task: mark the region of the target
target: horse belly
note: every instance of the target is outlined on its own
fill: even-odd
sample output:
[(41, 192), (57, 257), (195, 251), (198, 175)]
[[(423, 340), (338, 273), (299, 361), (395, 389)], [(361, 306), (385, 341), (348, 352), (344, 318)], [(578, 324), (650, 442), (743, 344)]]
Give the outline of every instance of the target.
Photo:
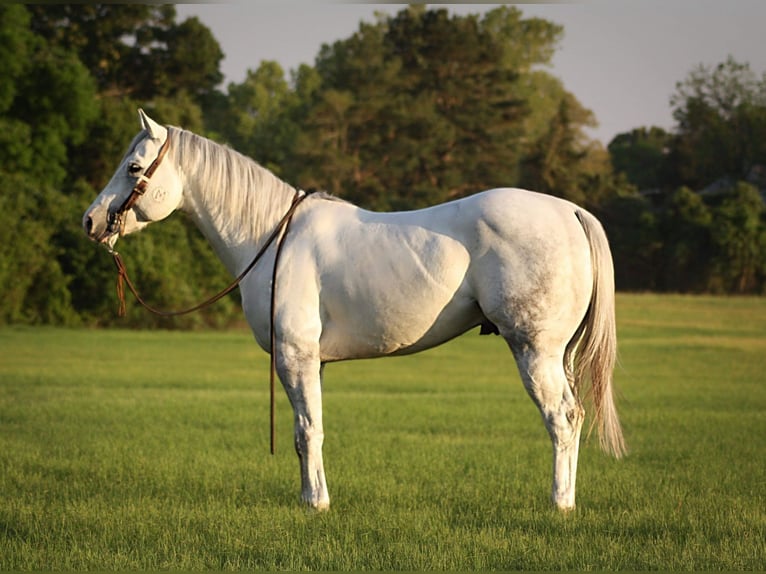
[(372, 243), (345, 251), (345, 263), (323, 277), (321, 354), (325, 361), (375, 357), (410, 353), (437, 345), (458, 335), (481, 322), (481, 315), (470, 292), (466, 278), (470, 257), (463, 245), (456, 240), (436, 234), (425, 233), (421, 232), (382, 234)]
[(391, 353), (393, 355), (406, 355), (422, 351), (442, 344), (464, 333), (470, 329), (479, 325), (485, 319), (473, 296), (459, 297), (454, 299), (444, 308), (430, 328), (426, 331), (420, 339), (408, 346), (402, 347)]

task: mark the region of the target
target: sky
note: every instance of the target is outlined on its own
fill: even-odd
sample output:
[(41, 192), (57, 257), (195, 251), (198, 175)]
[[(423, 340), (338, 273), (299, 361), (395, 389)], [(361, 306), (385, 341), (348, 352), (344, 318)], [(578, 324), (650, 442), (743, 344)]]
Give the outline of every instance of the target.
[[(589, 134), (606, 145), (615, 135), (642, 126), (658, 126), (670, 130), (674, 125), (670, 100), (676, 85), (700, 64), (714, 66), (733, 56), (738, 62), (747, 62), (758, 75), (766, 73), (766, 0), (587, 0), (582, 2), (516, 4), (525, 17), (540, 17), (565, 27), (563, 39), (548, 71), (562, 80), (564, 87), (594, 113), (599, 125)], [(256, 69), (262, 60), (276, 60), (287, 72), (303, 63), (312, 65), (322, 45), (348, 38), (357, 30), (361, 21), (376, 22), (376, 11), (393, 16), (406, 5), (297, 0), (242, 0), (226, 3), (177, 5), (178, 22), (195, 15), (213, 32), (225, 55), (221, 68), (225, 76), (225, 84), (244, 81), (248, 69)], [(456, 14), (483, 13), (499, 4), (429, 4), (429, 8), (444, 7)]]

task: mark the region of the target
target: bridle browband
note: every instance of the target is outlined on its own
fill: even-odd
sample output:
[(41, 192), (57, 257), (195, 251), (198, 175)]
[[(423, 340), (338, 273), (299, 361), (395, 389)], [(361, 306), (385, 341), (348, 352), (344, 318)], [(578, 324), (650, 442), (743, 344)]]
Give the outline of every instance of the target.
[(122, 234), (125, 221), (124, 216), (146, 192), (151, 178), (159, 167), (170, 146), (170, 129), (167, 127), (167, 136), (159, 151), (157, 156), (144, 172), (144, 173), (138, 176), (138, 180), (128, 196), (116, 211), (109, 213), (108, 217), (106, 233), (109, 235), (116, 233)]

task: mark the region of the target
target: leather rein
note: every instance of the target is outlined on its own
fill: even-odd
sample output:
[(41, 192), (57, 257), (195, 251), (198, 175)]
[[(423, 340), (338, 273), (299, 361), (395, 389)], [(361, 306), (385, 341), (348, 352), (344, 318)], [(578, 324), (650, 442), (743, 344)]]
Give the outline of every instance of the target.
[[(255, 266), (272, 244), (276, 241), (276, 250), (272, 275), (270, 308), (270, 453), (275, 455), (275, 391), (276, 355), (275, 310), (278, 261), (289, 225), (297, 208), (311, 193), (297, 191), (289, 208), (251, 261), (231, 283), (214, 295), (194, 306), (181, 310), (167, 311), (157, 309), (144, 301), (129, 276), (124, 261), (118, 252), (108, 247), (118, 271), (117, 284), (117, 293), (119, 301), (119, 316), (124, 317), (127, 312), (125, 299), (124, 284), (129, 289), (138, 303), (153, 314), (164, 317), (182, 316), (203, 309), (213, 304), (234, 290)], [(146, 191), (152, 176), (156, 171), (170, 146), (170, 131), (156, 158), (139, 178), (128, 197), (115, 212), (110, 213), (107, 227), (108, 231), (122, 233), (125, 213), (130, 210)]]

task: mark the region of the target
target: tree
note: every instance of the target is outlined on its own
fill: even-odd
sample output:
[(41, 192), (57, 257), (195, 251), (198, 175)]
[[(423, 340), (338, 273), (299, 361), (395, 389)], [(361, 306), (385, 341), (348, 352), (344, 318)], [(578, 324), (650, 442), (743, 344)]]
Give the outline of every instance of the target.
[(208, 28), (196, 18), (190, 18), (179, 24), (175, 22), (175, 8), (171, 5), (135, 4), (45, 4), (29, 6), (32, 13), (32, 30), (52, 46), (56, 46), (69, 53), (75, 54), (96, 81), (100, 98), (116, 97), (123, 98), (129, 97), (139, 101), (150, 101), (157, 97), (174, 97), (179, 94), (189, 94), (198, 105), (202, 105), (215, 96), (215, 87), (224, 79), (219, 67), (224, 53)]
[[(477, 16), (450, 17), (446, 10), (430, 11), (411, 9), (402, 11), (389, 22), (383, 45), (389, 55), (398, 55), (401, 65), (398, 77), (404, 92), (414, 95), (399, 108), (402, 133), (397, 142), (402, 145), (402, 160), (418, 156), (419, 160), (410, 173), (411, 184), (441, 185), (451, 190), (449, 196), (460, 196), (504, 180), (517, 179), (516, 163), (508, 158), (518, 155), (521, 120), (527, 113), (526, 105), (518, 96), (517, 79), (525, 63), (510, 61), (506, 56), (502, 37), (497, 31), (500, 11), (491, 20), (495, 28), (486, 28)], [(518, 24), (518, 11), (501, 9), (508, 19)]]
[[(382, 207), (390, 205), (385, 178), (382, 173), (388, 164), (388, 158), (384, 148), (393, 136), (396, 124), (394, 117), (397, 95), (390, 86), (396, 85), (401, 63), (397, 58), (386, 58), (383, 45), (386, 26), (382, 16), (376, 25), (361, 23), (358, 32), (346, 40), (323, 46), (317, 58), (315, 67), (318, 77), (317, 89), (305, 100), (304, 121), (294, 147), (295, 178), (305, 186), (325, 189), (368, 207)], [(378, 150), (374, 160), (367, 160), (368, 150)]]
[[(114, 269), (109, 257), (85, 238), (80, 225), (82, 213), (113, 172), (124, 149), (137, 130), (136, 107), (148, 107), (165, 120), (200, 132), (203, 128), (200, 104), (210, 96), (221, 77), (217, 67), (222, 54), (211, 34), (195, 19), (176, 25), (174, 8), (143, 5), (60, 5), (38, 6), (9, 5), (0, 7), (0, 322), (107, 324), (114, 320)], [(150, 298), (175, 308), (216, 290), (227, 281), (225, 273), (196, 229), (182, 217), (177, 217), (125, 245), (146, 267), (132, 271), (138, 279), (156, 277)], [(212, 312), (171, 325), (221, 324), (232, 319), (234, 306), (230, 300)], [(161, 324), (147, 315), (139, 315), (134, 324)]]
[(31, 19), (28, 10), (20, 5), (0, 6), (0, 54), (5, 53), (0, 66), (0, 181), (0, 226), (3, 236), (0, 241), (0, 322), (72, 322), (77, 320), (71, 308), (71, 298), (68, 289), (69, 280), (60, 264), (61, 249), (55, 239), (70, 212), (71, 200), (58, 191), (65, 183), (68, 170), (68, 149), (83, 142), (95, 114), (91, 105), (95, 92), (95, 85), (88, 72), (75, 56), (58, 46), (48, 44), (30, 30)]
[(726, 292), (743, 293), (763, 291), (766, 281), (766, 229), (764, 201), (756, 188), (744, 182), (738, 182), (725, 196), (722, 202), (713, 212), (713, 225), (716, 231), (713, 238), (714, 256), (712, 264), (715, 275), (714, 289)]
[(17, 90), (17, 82), (24, 72), (33, 47), (34, 37), (28, 28), (30, 19), (28, 13), (22, 6), (10, 4), (11, 5), (0, 5), (0, 76), (3, 80), (0, 84), (0, 113), (6, 113), (11, 106), (16, 96)]
[(627, 189), (606, 199), (599, 208), (597, 213), (603, 223), (609, 239), (615, 267), (615, 282), (617, 290), (652, 290), (658, 288), (657, 271), (659, 267), (658, 260), (662, 244), (658, 218), (647, 198), (634, 191)]
[(713, 256), (711, 243), (712, 237), (712, 216), (709, 208), (698, 194), (683, 186), (669, 196), (660, 215), (660, 228), (663, 244), (661, 257), (662, 265), (662, 274), (659, 286), (664, 290), (678, 292), (702, 292), (707, 290), (710, 272), (710, 264)]
[(100, 95), (144, 97), (153, 93), (154, 59), (163, 32), (167, 31), (175, 16), (175, 8), (171, 5), (133, 4), (41, 4), (29, 6), (32, 16), (32, 30), (47, 42), (77, 56), (96, 81)]
[[(324, 188), (349, 197), (348, 193), (341, 192), (349, 182), (359, 182), (359, 168), (358, 153), (351, 146), (349, 135), (350, 125), (350, 111), (355, 102), (353, 95), (345, 91), (327, 90), (322, 93), (320, 102), (315, 105), (304, 127), (304, 132), (299, 135), (296, 146), (296, 152), (300, 158), (301, 166), (299, 179), (308, 187)], [(370, 178), (365, 183), (366, 190), (374, 189), (374, 179)]]
[(220, 69), (220, 63), (224, 56), (219, 44), (209, 29), (194, 16), (179, 24), (174, 25), (162, 30), (159, 36), (165, 43), (164, 47), (153, 48), (150, 53), (153, 59), (157, 59), (158, 63), (152, 67), (156, 78), (153, 93), (169, 96), (187, 92), (197, 103), (202, 103), (224, 79)]
[(50, 186), (36, 182), (31, 177), (18, 173), (4, 173), (0, 171), (0, 262), (0, 324), (13, 323), (74, 323), (77, 319), (71, 308), (67, 279), (58, 263), (59, 248), (51, 239), (56, 228), (60, 224), (66, 212), (65, 198), (55, 193)]
[(256, 160), (279, 175), (284, 175), (289, 172), (293, 146), (298, 136), (306, 109), (320, 81), (315, 71), (304, 64), (292, 75), (292, 83), (288, 82), (280, 65), (271, 61), (263, 61), (256, 70), (248, 70), (246, 78), (241, 84), (229, 84), (226, 110), (221, 117), (222, 135), (234, 148)]
[(592, 113), (581, 106), (571, 94), (561, 89), (555, 96), (558, 101), (555, 111), (547, 123), (548, 127), (530, 146), (523, 160), (522, 185), (531, 189), (568, 199), (580, 204), (585, 204), (589, 199), (593, 201), (600, 191), (593, 183), (597, 180), (599, 174), (610, 172), (608, 162), (601, 148), (592, 144), (586, 137), (583, 131), (584, 127), (595, 125), (595, 120)]
[(668, 155), (671, 143), (671, 135), (661, 128), (657, 127), (642, 127), (616, 135), (608, 145), (608, 149), (614, 170), (619, 173), (624, 173), (630, 182), (642, 190), (660, 189), (666, 185), (668, 167)]
[(758, 78), (748, 65), (740, 63), (731, 58), (713, 68), (702, 65), (692, 71), (684, 81), (678, 83), (671, 101), (674, 117), (677, 123), (677, 134), (673, 141), (671, 156), (675, 170), (675, 183), (701, 189), (722, 178), (727, 178), (733, 181), (745, 180), (755, 166), (766, 165), (766, 140), (763, 136), (766, 131), (766, 74)]
[[(524, 20), (516, 8), (499, 8), (483, 16), (450, 16), (446, 10), (427, 10), (421, 6), (412, 6), (376, 24), (363, 24), (353, 37), (323, 48), (315, 66), (322, 80), (307, 127), (298, 142), (298, 156), (305, 160), (301, 180), (333, 182), (329, 189), (363, 205), (385, 209), (421, 206), (479, 191), (484, 188), (518, 182), (524, 142), (524, 121), (530, 109), (521, 77), (538, 65), (547, 63), (562, 29), (542, 20)], [(320, 148), (310, 146), (312, 141), (324, 142)]]
[(16, 60), (16, 64), (4, 64), (0, 105), (0, 121), (5, 129), (0, 130), (0, 164), (4, 170), (33, 173), (38, 181), (58, 185), (66, 178), (67, 146), (81, 144), (87, 133), (87, 127), (96, 115), (91, 102), (94, 96), (94, 84), (89, 74), (76, 57), (57, 46), (51, 46), (29, 30), (30, 18), (24, 6), (2, 6), (3, 16), (0, 26), (0, 51), (6, 51), (5, 59)]

